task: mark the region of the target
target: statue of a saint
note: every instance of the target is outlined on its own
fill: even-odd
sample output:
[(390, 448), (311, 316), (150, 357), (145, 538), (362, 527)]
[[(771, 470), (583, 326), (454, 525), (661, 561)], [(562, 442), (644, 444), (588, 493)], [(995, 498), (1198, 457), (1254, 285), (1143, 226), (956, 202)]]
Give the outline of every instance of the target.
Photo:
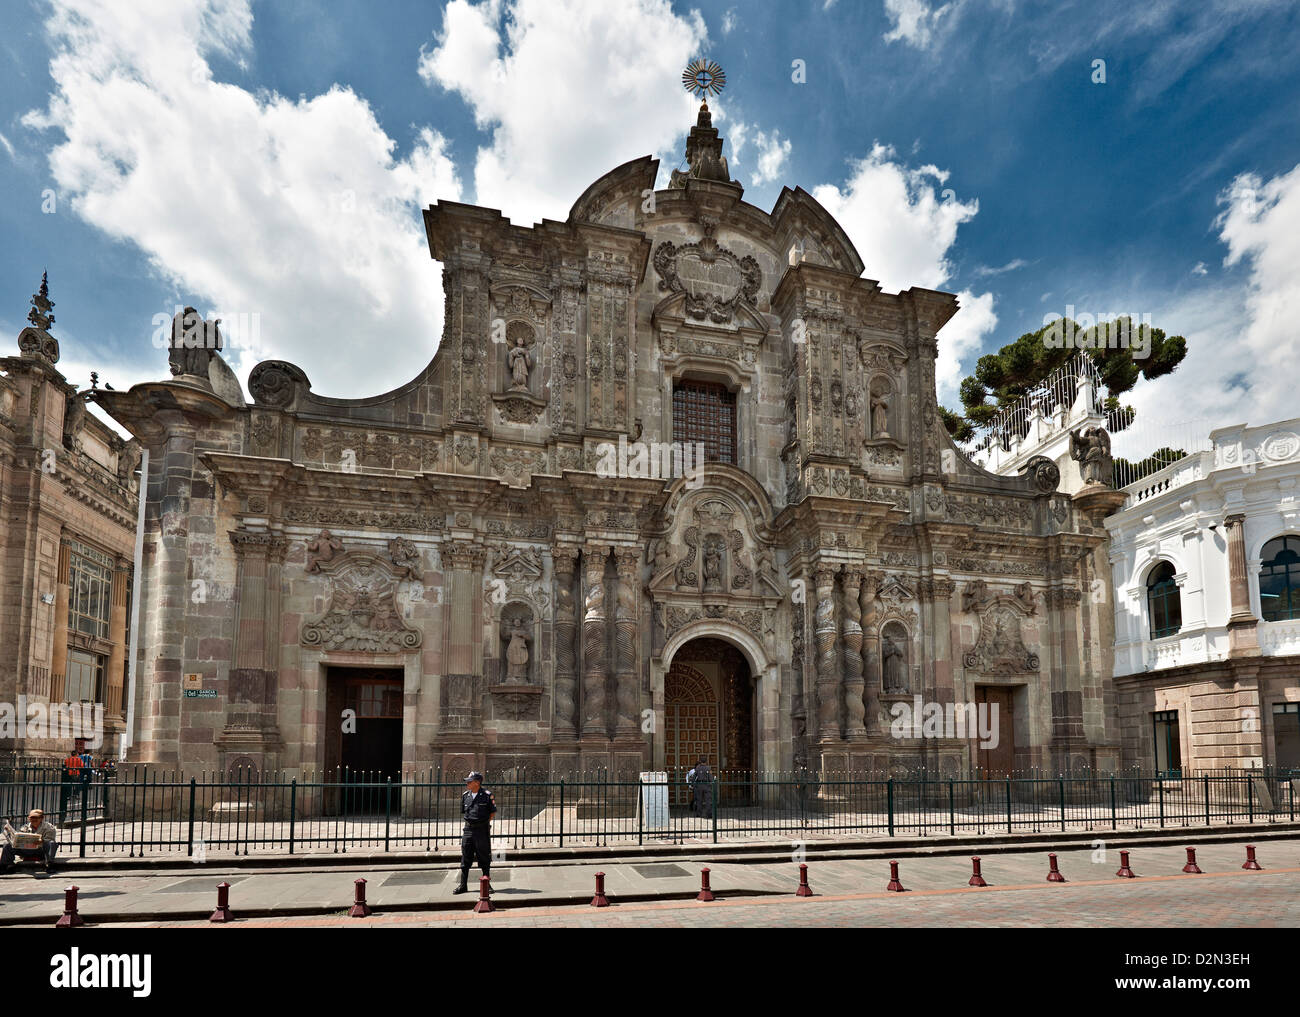
[(529, 387), (529, 373), (533, 358), (526, 344), (526, 337), (521, 334), (515, 337), (516, 345), (509, 350), (508, 360), (512, 378), (511, 391), (527, 391)]
[(531, 638), (524, 619), (517, 617), (512, 620), (508, 647), (506, 653), (508, 679), (511, 683), (524, 684), (528, 683), (529, 643)]
[(721, 567), (722, 547), (720, 538), (712, 537), (706, 541), (703, 564), (704, 591), (719, 591), (721, 587)]
[(883, 686), (885, 693), (905, 693), (907, 689), (905, 670), (906, 659), (903, 647), (886, 631), (882, 636)]
[(1080, 469), (1085, 486), (1092, 485), (1111, 485), (1113, 464), (1109, 435), (1104, 428), (1093, 426), (1070, 434), (1070, 450), (1071, 458), (1080, 464)]

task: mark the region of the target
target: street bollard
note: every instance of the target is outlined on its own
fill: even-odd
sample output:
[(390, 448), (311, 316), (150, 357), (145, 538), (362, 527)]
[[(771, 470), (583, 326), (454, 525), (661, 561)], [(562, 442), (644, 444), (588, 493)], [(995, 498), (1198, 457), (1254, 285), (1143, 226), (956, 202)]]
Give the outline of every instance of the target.
[(1184, 873), (1201, 874), (1202, 870), (1198, 867), (1196, 859), (1195, 849), (1191, 847), (1185, 848), (1187, 857), (1187, 863), (1182, 870)]
[(710, 888), (710, 870), (707, 866), (701, 869), (701, 889), (696, 898), (697, 901), (711, 902), (716, 899)]
[(1130, 866), (1129, 858), (1131, 853), (1126, 850), (1120, 850), (1121, 860), (1121, 865), (1115, 875), (1120, 878), (1137, 878)]
[(888, 892), (906, 892), (899, 879), (899, 861), (890, 861), (890, 881), (886, 888)]
[(989, 885), (981, 874), (981, 858), (978, 856), (972, 856), (971, 861), (972, 861), (973, 873), (967, 885), (977, 887), (985, 887)]
[(366, 901), (366, 879), (359, 878), (355, 880), (354, 902), (349, 912), (349, 917), (368, 917), (372, 912)]
[(799, 885), (796, 891), (796, 896), (803, 897), (809, 897), (814, 896), (808, 880), (808, 865), (802, 862), (799, 867), (800, 871), (800, 880)]
[(609, 907), (609, 902), (605, 893), (604, 881), (605, 877), (605, 872), (599, 872), (595, 874), (595, 894), (590, 905), (592, 907)]
[(83, 925), (84, 921), (78, 913), (77, 896), (79, 888), (75, 885), (70, 885), (65, 890), (65, 902), (63, 914), (56, 922), (56, 928), (69, 928)]
[(212, 922), (221, 923), (232, 921), (232, 916), (229, 904), (229, 894), (230, 884), (224, 881), (217, 885), (218, 898), (216, 908), (208, 920)]
[(1246, 849), (1247, 855), (1247, 861), (1243, 863), (1242, 868), (1248, 870), (1262, 870), (1262, 866), (1260, 866), (1256, 859), (1256, 847), (1253, 845), (1247, 845)]
[(1067, 881), (1059, 870), (1058, 866), (1057, 855), (1054, 853), (1049, 853), (1049, 860), (1050, 866), (1046, 881), (1051, 882), (1058, 882), (1062, 883)]
[(476, 913), (487, 913), (495, 911), (496, 909), (491, 902), (489, 894), (489, 876), (480, 876), (480, 896), (472, 911)]

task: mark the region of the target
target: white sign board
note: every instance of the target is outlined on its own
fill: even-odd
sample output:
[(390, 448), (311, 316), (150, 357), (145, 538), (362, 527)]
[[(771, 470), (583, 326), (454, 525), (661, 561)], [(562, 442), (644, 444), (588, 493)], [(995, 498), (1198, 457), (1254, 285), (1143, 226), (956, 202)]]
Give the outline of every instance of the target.
[(638, 814), (643, 817), (643, 826), (648, 829), (666, 828), (669, 824), (668, 795), (668, 776), (666, 772), (643, 772), (638, 775), (641, 781), (640, 796), (638, 802)]

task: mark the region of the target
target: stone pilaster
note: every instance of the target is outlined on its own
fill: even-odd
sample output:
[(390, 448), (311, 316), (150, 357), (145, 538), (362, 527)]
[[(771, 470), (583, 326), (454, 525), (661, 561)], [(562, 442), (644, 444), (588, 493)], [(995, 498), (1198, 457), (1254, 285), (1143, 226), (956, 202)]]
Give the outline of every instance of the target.
[(829, 567), (818, 568), (814, 575), (816, 599), (815, 635), (817, 646), (817, 682), (818, 736), (822, 741), (841, 739), (841, 705), (843, 692), (840, 679), (839, 658), (836, 651), (837, 627), (835, 604), (834, 574)]
[(440, 728), (443, 734), (478, 730), (482, 723), (482, 641), (480, 635), (483, 582), (482, 573), (486, 552), (483, 545), (464, 539), (445, 540), (440, 546), (440, 554), (449, 590), (445, 607), (444, 673), (441, 700)]
[(578, 548), (570, 545), (561, 545), (553, 549), (554, 574), (556, 589), (556, 635), (554, 683), (554, 731), (557, 738), (572, 739), (577, 735), (577, 696), (576, 649), (575, 642), (577, 623), (574, 589), (574, 576), (579, 552)]
[(880, 585), (880, 577), (873, 574), (865, 576), (859, 588), (860, 621), (863, 632), (862, 649), (863, 653), (865, 694), (864, 699), (864, 723), (869, 734), (880, 734), (882, 729), (881, 720), (880, 694), (882, 689), (882, 665), (880, 649), (880, 627), (879, 616), (880, 606), (877, 595)]
[(127, 619), (126, 604), (130, 570), (126, 562), (119, 560), (113, 574), (110, 599), (109, 638), (111, 646), (106, 665), (104, 707), (105, 717), (118, 717), (122, 714), (124, 669), (127, 634)]
[(49, 694), (50, 702), (62, 702), (64, 698), (68, 644), (68, 635), (70, 592), (70, 546), (62, 542), (59, 547), (56, 580)]
[(1244, 532), (1245, 515), (1234, 514), (1224, 518), (1227, 535), (1231, 612), (1228, 621), (1229, 657), (1256, 656), (1259, 652), (1257, 632), (1257, 620), (1251, 611), (1246, 563)]
[[(1049, 630), (1053, 635), (1051, 662), (1052, 677), (1051, 690), (1052, 738), (1058, 749), (1083, 738), (1083, 701), (1078, 634), (1076, 620), (1082, 595), (1079, 590), (1067, 587), (1048, 590), (1045, 597), (1049, 619)], [(1066, 770), (1070, 768), (1068, 758), (1058, 757), (1054, 762)]]
[(606, 593), (604, 579), (609, 547), (604, 545), (589, 545), (583, 549), (583, 569), (585, 580), (585, 596), (583, 628), (584, 673), (583, 677), (582, 734), (584, 738), (596, 737), (607, 732), (605, 714), (607, 663)]
[(864, 719), (865, 708), (863, 696), (865, 686), (862, 654), (863, 634), (861, 623), (862, 610), (859, 599), (864, 577), (861, 569), (849, 568), (843, 572), (843, 645), (846, 736), (850, 739), (862, 739), (866, 734)]
[(615, 733), (619, 737), (636, 737), (639, 729), (638, 721), (640, 700), (638, 689), (635, 649), (638, 629), (637, 598), (642, 554), (639, 550), (619, 549), (616, 553), (617, 576), (615, 619), (615, 664), (617, 720)]

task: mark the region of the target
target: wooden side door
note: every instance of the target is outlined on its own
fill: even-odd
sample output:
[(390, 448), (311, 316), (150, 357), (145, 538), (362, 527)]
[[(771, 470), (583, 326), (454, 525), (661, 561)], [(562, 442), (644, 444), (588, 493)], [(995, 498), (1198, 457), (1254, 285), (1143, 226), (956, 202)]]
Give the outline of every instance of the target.
[(1015, 728), (1013, 706), (1013, 689), (995, 686), (976, 686), (976, 706), (982, 713), (988, 710), (995, 703), (997, 707), (997, 725), (998, 741), (996, 746), (991, 748), (977, 748), (978, 763), (987, 776), (1000, 777), (1008, 775), (1015, 769)]

